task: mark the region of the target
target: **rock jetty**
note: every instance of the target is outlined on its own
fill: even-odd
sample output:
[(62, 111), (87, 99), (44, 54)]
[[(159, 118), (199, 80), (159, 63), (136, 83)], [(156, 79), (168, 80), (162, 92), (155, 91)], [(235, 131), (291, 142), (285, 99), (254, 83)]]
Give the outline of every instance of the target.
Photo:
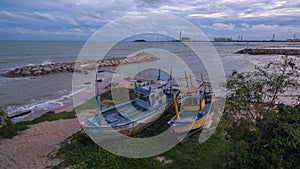
[(245, 49), (241, 50), (235, 53), (239, 54), (243, 54), (258, 55), (277, 55), (275, 54), (282, 55), (300, 55), (300, 49)]
[(137, 63), (154, 61), (159, 59), (151, 54), (143, 52), (131, 57), (121, 58), (105, 59), (97, 61), (90, 61), (80, 62), (74, 63), (76, 62), (66, 63), (47, 64), (43, 65), (25, 66), (24, 67), (16, 68), (5, 73), (4, 76), (11, 77), (33, 76), (46, 75), (44, 74), (62, 73), (83, 72), (87, 70), (92, 70), (97, 68), (104, 67), (116, 66), (124, 64), (132, 64)]

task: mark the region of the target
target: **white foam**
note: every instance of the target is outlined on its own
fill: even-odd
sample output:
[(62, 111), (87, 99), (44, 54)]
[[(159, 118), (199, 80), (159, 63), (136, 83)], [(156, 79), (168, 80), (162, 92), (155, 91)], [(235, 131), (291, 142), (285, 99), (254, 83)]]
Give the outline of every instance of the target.
[(55, 63), (48, 60), (46, 60), (42, 62), (41, 65), (55, 64)]
[(35, 66), (35, 64), (30, 63), (25, 66)]

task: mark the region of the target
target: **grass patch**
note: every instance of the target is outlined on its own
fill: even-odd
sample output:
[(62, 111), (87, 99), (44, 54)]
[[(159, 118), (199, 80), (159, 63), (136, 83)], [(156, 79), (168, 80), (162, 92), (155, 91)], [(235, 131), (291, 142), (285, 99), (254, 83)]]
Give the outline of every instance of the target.
[(31, 125), (47, 121), (53, 121), (61, 119), (69, 119), (76, 118), (76, 114), (73, 110), (72, 112), (65, 112), (49, 114), (43, 115), (40, 117), (30, 121), (25, 121), (14, 124), (11, 123), (9, 119), (8, 123), (1, 128), (0, 129), (0, 135), (6, 138), (13, 138), (16, 134), (17, 136), (17, 132), (20, 131), (28, 129), (30, 126)]
[(9, 121), (7, 121), (6, 124), (3, 125), (0, 129), (0, 135), (4, 137), (5, 138), (11, 138), (16, 135), (17, 135), (17, 131), (15, 126)]
[(43, 115), (40, 117), (30, 121), (27, 121), (16, 123), (16, 126), (32, 125), (35, 124), (47, 121), (53, 121), (61, 119), (69, 119), (76, 118), (76, 113), (73, 111), (69, 112), (65, 112), (49, 114)]
[(170, 120), (175, 114), (174, 110), (174, 106), (170, 106), (164, 113), (160, 118), (159, 120), (154, 123), (150, 126), (144, 129), (140, 132), (133, 136), (133, 137), (138, 138), (145, 138), (155, 136), (163, 132), (169, 128), (169, 125), (167, 124), (168, 120)]
[(142, 168), (147, 168), (151, 167), (156, 168), (160, 166), (159, 162), (152, 159), (153, 158), (135, 159), (131, 159), (123, 157), (117, 156), (108, 152), (97, 145), (85, 134), (81, 132), (78, 132), (71, 137), (71, 139), (64, 142), (62, 147), (58, 151), (57, 157), (63, 158), (64, 162), (52, 168), (64, 168), (68, 166), (75, 168), (101, 168), (114, 169), (135, 168), (139, 169)]
[[(219, 168), (228, 158), (226, 154), (232, 150), (234, 146), (231, 141), (224, 140), (224, 134), (227, 123), (222, 119), (215, 133), (204, 144), (200, 144), (198, 141), (199, 132), (189, 138), (183, 143), (158, 156), (163, 156), (167, 160), (172, 160), (172, 162), (167, 164), (160, 162), (156, 159), (157, 157), (144, 158), (140, 159), (128, 158), (115, 155), (103, 149), (94, 143), (85, 133), (81, 132), (76, 133), (68, 140), (64, 142), (58, 152), (56, 157), (63, 159), (64, 162), (52, 168), (63, 168), (67, 167), (76, 168), (101, 168), (116, 169), (120, 168), (124, 169), (139, 168), (156, 168), (160, 169), (189, 168), (193, 169), (206, 168)], [(135, 137), (150, 137), (159, 134), (168, 128), (167, 122), (171, 117), (175, 115), (174, 108), (170, 107), (157, 122), (138, 133)]]

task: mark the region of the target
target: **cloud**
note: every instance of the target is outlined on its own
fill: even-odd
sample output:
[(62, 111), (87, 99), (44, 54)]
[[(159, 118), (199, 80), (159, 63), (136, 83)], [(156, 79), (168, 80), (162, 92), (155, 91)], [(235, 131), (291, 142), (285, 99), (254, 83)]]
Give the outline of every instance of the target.
[(249, 28), (251, 26), (249, 24), (245, 23), (241, 23), (241, 26), (245, 28)]
[(290, 33), (291, 32), (300, 32), (300, 27), (291, 26), (287, 26), (271, 25), (259, 24), (257, 25), (252, 25), (250, 29), (248, 30), (255, 32), (284, 32)]
[[(70, 1), (60, 0), (46, 1), (26, 0), (28, 1), (16, 0), (12, 1), (6, 0), (2, 0), (0, 8), (0, 24), (3, 29), (2, 32), (14, 30), (15, 33), (31, 33), (35, 32), (52, 34), (54, 36), (58, 35), (62, 32), (70, 31), (72, 33), (76, 32), (77, 28), (85, 32), (89, 32), (97, 29), (109, 22), (126, 15), (137, 15), (148, 12), (174, 14), (179, 17), (184, 18), (201, 28), (205, 30), (207, 34), (222, 34), (225, 36), (242, 32), (246, 32), (254, 34), (258, 32), (266, 32), (270, 30), (273, 32), (280, 32), (283, 34), (293, 33), (291, 34), (299, 33), (300, 1), (290, 0), (219, 0), (215, 1), (203, 0), (112, 0), (105, 1), (93, 0), (82, 0)], [(262, 33), (261, 38), (265, 38)]]
[(137, 7), (141, 8), (154, 7), (158, 7), (163, 5), (168, 4), (173, 1), (167, 0), (135, 0), (135, 2), (137, 5)]
[(0, 14), (0, 18), (6, 20), (14, 21), (21, 20), (25, 19), (27, 17), (22, 16), (24, 15), (16, 14), (12, 13), (4, 10), (5, 11), (1, 11)]
[(15, 12), (1, 11), (0, 14), (0, 18), (4, 20), (11, 21), (37, 21), (56, 22), (66, 22), (72, 25), (78, 25), (78, 23), (73, 19), (69, 16), (64, 16), (59, 14), (55, 14), (36, 12), (36, 11), (31, 13), (29, 12)]
[(201, 28), (207, 28), (215, 30), (234, 30), (235, 26), (235, 24), (229, 23), (230, 24), (220, 23), (214, 23), (211, 25), (200, 25)]
[(33, 12), (32, 17), (34, 17), (34, 18), (46, 21), (55, 21), (56, 19), (54, 16), (48, 13)]
[(43, 29), (35, 30), (31, 29), (27, 29), (20, 27), (18, 27), (13, 30), (14, 29), (10, 29), (9, 32), (10, 33), (14, 34), (15, 33), (19, 34), (34, 35), (40, 36), (53, 35), (70, 35), (83, 36), (91, 34), (89, 33), (91, 32), (86, 32), (83, 30), (79, 28), (75, 28), (59, 30), (52, 31)]
[(212, 13), (200, 14), (202, 13), (194, 14), (189, 14), (188, 13), (187, 18), (197, 17), (204, 18), (221, 18), (229, 15), (224, 12), (219, 12), (217, 13)]

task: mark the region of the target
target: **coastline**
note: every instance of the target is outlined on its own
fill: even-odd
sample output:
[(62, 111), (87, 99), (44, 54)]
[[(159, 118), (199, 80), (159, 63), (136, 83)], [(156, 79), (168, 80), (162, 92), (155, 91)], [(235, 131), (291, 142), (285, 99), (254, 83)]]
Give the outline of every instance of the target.
[[(50, 122), (42, 122), (37, 124), (31, 125), (29, 129), (23, 131), (12, 139), (6, 139), (0, 138), (0, 168), (30, 168), (45, 168), (54, 165), (58, 164), (60, 161), (57, 159), (52, 159), (48, 157), (49, 153), (51, 154), (57, 150), (60, 146), (60, 143), (65, 140), (69, 137), (74, 133), (81, 130), (80, 125), (77, 118), (73, 119), (65, 120), (58, 120)], [(69, 112), (74, 110), (74, 105), (70, 104), (55, 110), (55, 113), (58, 113), (66, 111)], [(103, 92), (110, 90), (104, 88)]]
[[(67, 119), (63, 119), (51, 121), (46, 121), (31, 125), (30, 124), (30, 128), (20, 132), (15, 136), (11, 139), (3, 138), (0, 137), (0, 168), (47, 168), (52, 166), (57, 165), (61, 162), (61, 159), (51, 157), (55, 154), (60, 147), (61, 143), (72, 136), (73, 134), (82, 130), (80, 123), (77, 116), (77, 118)], [(64, 112), (70, 113), (74, 111), (74, 105), (70, 104), (54, 111), (58, 114)], [(118, 85), (122, 86), (127, 86), (129, 79), (125, 78), (123, 82)], [(104, 93), (110, 90), (110, 87), (105, 86), (101, 91)], [(84, 102), (80, 103), (83, 104)]]
[(53, 64), (55, 63), (40, 65), (32, 65), (20, 67), (14, 69), (4, 73), (3, 75), (6, 77), (18, 77), (37, 76), (50, 74), (57, 73), (71, 73), (75, 72), (80, 73), (87, 73), (88, 70), (93, 70), (105, 67), (109, 67), (121, 65), (126, 64), (132, 64), (144, 62), (149, 62), (154, 61), (159, 59), (151, 54), (142, 52), (143, 53), (138, 53), (134, 56), (122, 58), (117, 58), (109, 59), (86, 61), (66, 63), (59, 63)]
[[(23, 108), (22, 106), (19, 111), (17, 105), (14, 109), (14, 111), (5, 111), (5, 107), (3, 109), (11, 119), (14, 124), (21, 121), (25, 121), (32, 120), (39, 117), (44, 114), (51, 113), (55, 113), (72, 111), (74, 109), (73, 100), (73, 96), (80, 93), (85, 92), (91, 95), (91, 98), (94, 93), (94, 89), (92, 84), (89, 83), (84, 85), (83, 91), (81, 88), (78, 92), (72, 93), (72, 92), (66, 95), (61, 96), (60, 98), (49, 100), (45, 102), (36, 103), (36, 104), (33, 103)], [(144, 52), (143, 53), (139, 53), (129, 58), (125, 64), (135, 64), (143, 62), (150, 62), (160, 59), (152, 55)], [(111, 81), (112, 74), (115, 73), (109, 70), (117, 63), (112, 62), (113, 65), (107, 65), (103, 67), (100, 66), (103, 74), (103, 91), (107, 91), (107, 87)], [(89, 65), (85, 65), (84, 69), (86, 75), (89, 76), (90, 68), (97, 69), (91, 64)], [(91, 65), (93, 67), (87, 67)], [(13, 76), (9, 78), (14, 78)], [(69, 73), (71, 72), (66, 72)]]

